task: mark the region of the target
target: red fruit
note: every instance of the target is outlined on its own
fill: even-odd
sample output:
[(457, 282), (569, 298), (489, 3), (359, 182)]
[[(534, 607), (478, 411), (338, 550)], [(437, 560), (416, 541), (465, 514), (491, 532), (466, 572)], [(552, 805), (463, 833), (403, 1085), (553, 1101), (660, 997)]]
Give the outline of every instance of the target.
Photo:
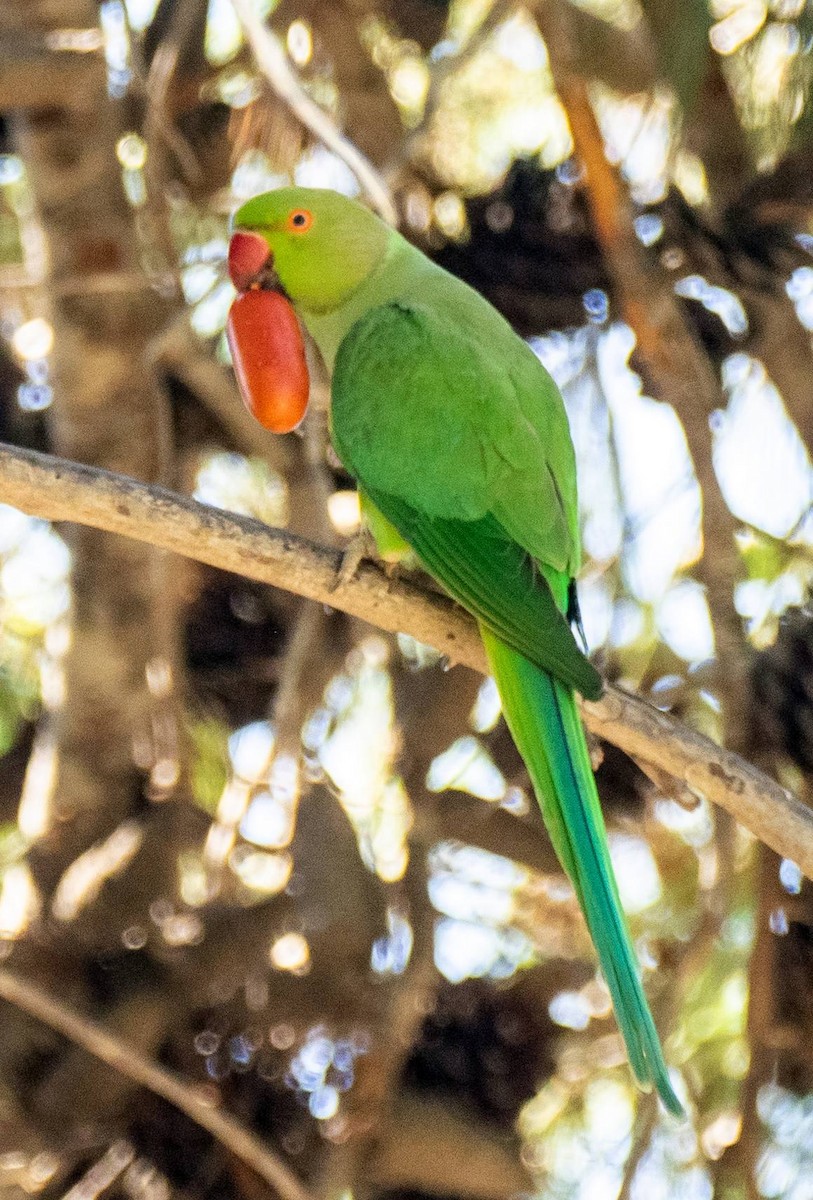
[(238, 295), (230, 309), (227, 325), (227, 335), (239, 388), (246, 407), (263, 426), (276, 433), (290, 432), (300, 423), (306, 411), (309, 392), (309, 379), (302, 336), (295, 313), (287, 299), (280, 292), (255, 289)]

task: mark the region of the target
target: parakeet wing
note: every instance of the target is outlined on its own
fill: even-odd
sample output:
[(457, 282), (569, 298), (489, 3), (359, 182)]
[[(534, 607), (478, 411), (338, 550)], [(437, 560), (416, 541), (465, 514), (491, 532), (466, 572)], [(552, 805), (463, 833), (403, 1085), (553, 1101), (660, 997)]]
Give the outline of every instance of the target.
[(396, 302), (376, 307), (355, 324), (340, 346), (334, 369), (332, 411), (334, 443), (345, 464), (370, 487), (399, 497), (425, 516), (475, 521), (491, 513), (510, 536), (538, 562), (573, 576), (580, 562), (574, 457), (566, 415), (555, 384), (527, 346), (515, 337), (492, 309), (476, 310), (477, 321), (465, 326), (449, 314), (418, 304)]
[(541, 411), (535, 427), (526, 416), (509, 368), (503, 371), (467, 335), (422, 308), (393, 304), (373, 310), (355, 326), (341, 346), (334, 367), (332, 403), (333, 441), (340, 456), (374, 504), (411, 545), (427, 568), (455, 598), (508, 644), (563, 681), (593, 699), (601, 693), (601, 678), (581, 651), (535, 560), (566, 577), (568, 565), (577, 555), (559, 488), (542, 444), (546, 414)]
[(372, 501), (413, 548), (425, 566), (453, 597), (505, 642), (540, 667), (592, 700), (599, 697), (603, 688), (600, 675), (579, 648), (566, 619), (557, 606), (547, 582), (535, 568), (528, 554), (511, 539), (491, 514), (476, 521), (459, 521), (427, 516), (403, 500), (375, 489), (366, 491)]

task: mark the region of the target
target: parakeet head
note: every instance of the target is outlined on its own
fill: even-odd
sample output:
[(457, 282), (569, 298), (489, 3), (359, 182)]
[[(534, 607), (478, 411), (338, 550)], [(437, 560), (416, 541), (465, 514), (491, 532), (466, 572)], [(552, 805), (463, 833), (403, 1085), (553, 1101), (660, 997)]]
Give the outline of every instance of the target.
[(387, 226), (372, 213), (351, 199), (330, 190), (292, 187), (269, 192), (251, 199), (238, 210), (233, 221), (234, 232), (229, 253), (229, 273), (238, 291), (244, 291), (272, 269), (284, 290), (294, 303), (312, 312), (327, 312), (337, 307), (351, 295), (380, 262), (385, 252), (390, 232)]

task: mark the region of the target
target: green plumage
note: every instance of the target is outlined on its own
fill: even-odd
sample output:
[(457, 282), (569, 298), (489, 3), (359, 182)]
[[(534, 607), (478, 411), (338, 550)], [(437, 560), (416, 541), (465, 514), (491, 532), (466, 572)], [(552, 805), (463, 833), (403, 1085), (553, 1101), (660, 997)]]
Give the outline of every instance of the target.
[[(331, 415), (336, 448), (352, 471), (360, 462), (364, 486), (395, 494), (427, 516), (475, 521), (491, 513), (513, 539), (539, 562), (572, 575), (578, 566), (578, 514), (575, 491), (567, 482), (575, 479), (575, 462), (566, 416), (554, 384), (533, 353), (477, 294), (467, 289), (460, 323), (450, 323), (448, 311), (405, 300), (377, 306), (353, 326), (336, 354)], [(493, 318), (501, 324), (478, 337), (478, 329)], [(358, 389), (364, 389), (364, 403), (357, 403)]]
[[(337, 453), (358, 482), (368, 512), (371, 504), (409, 545), (426, 568), (478, 620), (511, 733), (525, 761), (554, 847), (574, 886), (596, 947), (635, 1075), (643, 1087), (655, 1086), (669, 1112), (682, 1112), (669, 1080), (619, 900), (607, 847), (605, 829), (573, 690), (595, 699), (601, 692), (601, 678), (579, 649), (568, 623), (571, 586), (580, 561), (575, 459), (563, 402), (553, 381), (525, 343), (481, 296), (434, 264), (360, 206), (334, 194), (307, 189), (285, 189), (254, 200), (237, 214), (236, 225), (262, 233), (272, 250), (280, 279), (333, 371), (330, 429)], [(287, 213), (304, 207), (312, 214), (312, 228), (299, 240), (286, 229)], [(372, 261), (360, 283), (364, 255)]]
[(637, 962), (623, 915), (607, 847), (605, 829), (586, 744), (572, 690), (503, 643), (488, 627), (482, 627), (483, 642), (503, 703), (503, 711), (516, 744), (529, 769), (543, 816), (557, 853), (572, 882), (594, 942), (636, 1079), (645, 1089), (654, 1085), (669, 1112), (681, 1116), (683, 1110), (672, 1088), (648, 1004), (640, 982)]
[(566, 618), (556, 604), (549, 586), (536, 569), (528, 554), (511, 538), (491, 514), (472, 521), (429, 518), (400, 499), (367, 486), (366, 495), (409, 544), (428, 571), (485, 626), (497, 633), (505, 643), (589, 698), (597, 699), (602, 691), (601, 677), (577, 645)]

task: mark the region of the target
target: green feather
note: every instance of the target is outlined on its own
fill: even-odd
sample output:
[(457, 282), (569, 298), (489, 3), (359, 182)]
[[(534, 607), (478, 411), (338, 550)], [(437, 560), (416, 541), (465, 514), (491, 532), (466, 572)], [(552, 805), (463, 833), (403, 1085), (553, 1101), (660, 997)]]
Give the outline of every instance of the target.
[(635, 954), (625, 923), (607, 847), (605, 829), (585, 739), (572, 690), (575, 685), (591, 696), (601, 691), (600, 677), (582, 654), (545, 580), (492, 516), (479, 521), (453, 521), (429, 518), (392, 496), (368, 488), (366, 494), (407, 541), (430, 573), (481, 621), (481, 633), (511, 733), (529, 771), (553, 845), (574, 886), (598, 954), (634, 1074), (644, 1088), (656, 1087), (667, 1110), (679, 1116), (683, 1110), (672, 1089), (647, 1001), (640, 982)]
[(405, 502), (386, 493), (366, 488), (364, 493), (411, 546), (425, 567), (456, 599), (511, 646), (589, 698), (598, 699), (603, 688), (601, 677), (580, 649), (566, 619), (556, 603), (544, 576), (535, 568), (527, 553), (513, 541), (491, 515), (478, 521), (458, 521), (429, 518)]
[[(579, 564), (578, 513), (575, 489), (575, 460), (567, 420), (557, 388), (533, 353), (477, 294), (466, 288), (458, 297), (462, 309), (460, 325), (450, 321), (445, 313), (416, 303), (390, 303), (371, 310), (354, 324), (340, 345), (334, 367), (331, 414), (334, 445), (345, 466), (360, 480), (365, 491), (376, 489), (397, 496), (427, 516), (474, 521), (492, 513), (514, 541), (539, 563), (575, 575)], [(442, 273), (437, 283), (461, 284)]]
[(672, 1088), (649, 1007), (639, 977), (635, 953), (625, 922), (606, 843), (606, 834), (585, 740), (572, 692), (498, 639), (487, 627), (482, 628), (483, 640), (503, 704), (504, 714), (515, 742), (528, 767), (540, 807), (555, 848), (575, 888), (596, 948), (635, 1076), (643, 1088), (655, 1087), (667, 1110), (677, 1116), (683, 1115), (682, 1107)]

